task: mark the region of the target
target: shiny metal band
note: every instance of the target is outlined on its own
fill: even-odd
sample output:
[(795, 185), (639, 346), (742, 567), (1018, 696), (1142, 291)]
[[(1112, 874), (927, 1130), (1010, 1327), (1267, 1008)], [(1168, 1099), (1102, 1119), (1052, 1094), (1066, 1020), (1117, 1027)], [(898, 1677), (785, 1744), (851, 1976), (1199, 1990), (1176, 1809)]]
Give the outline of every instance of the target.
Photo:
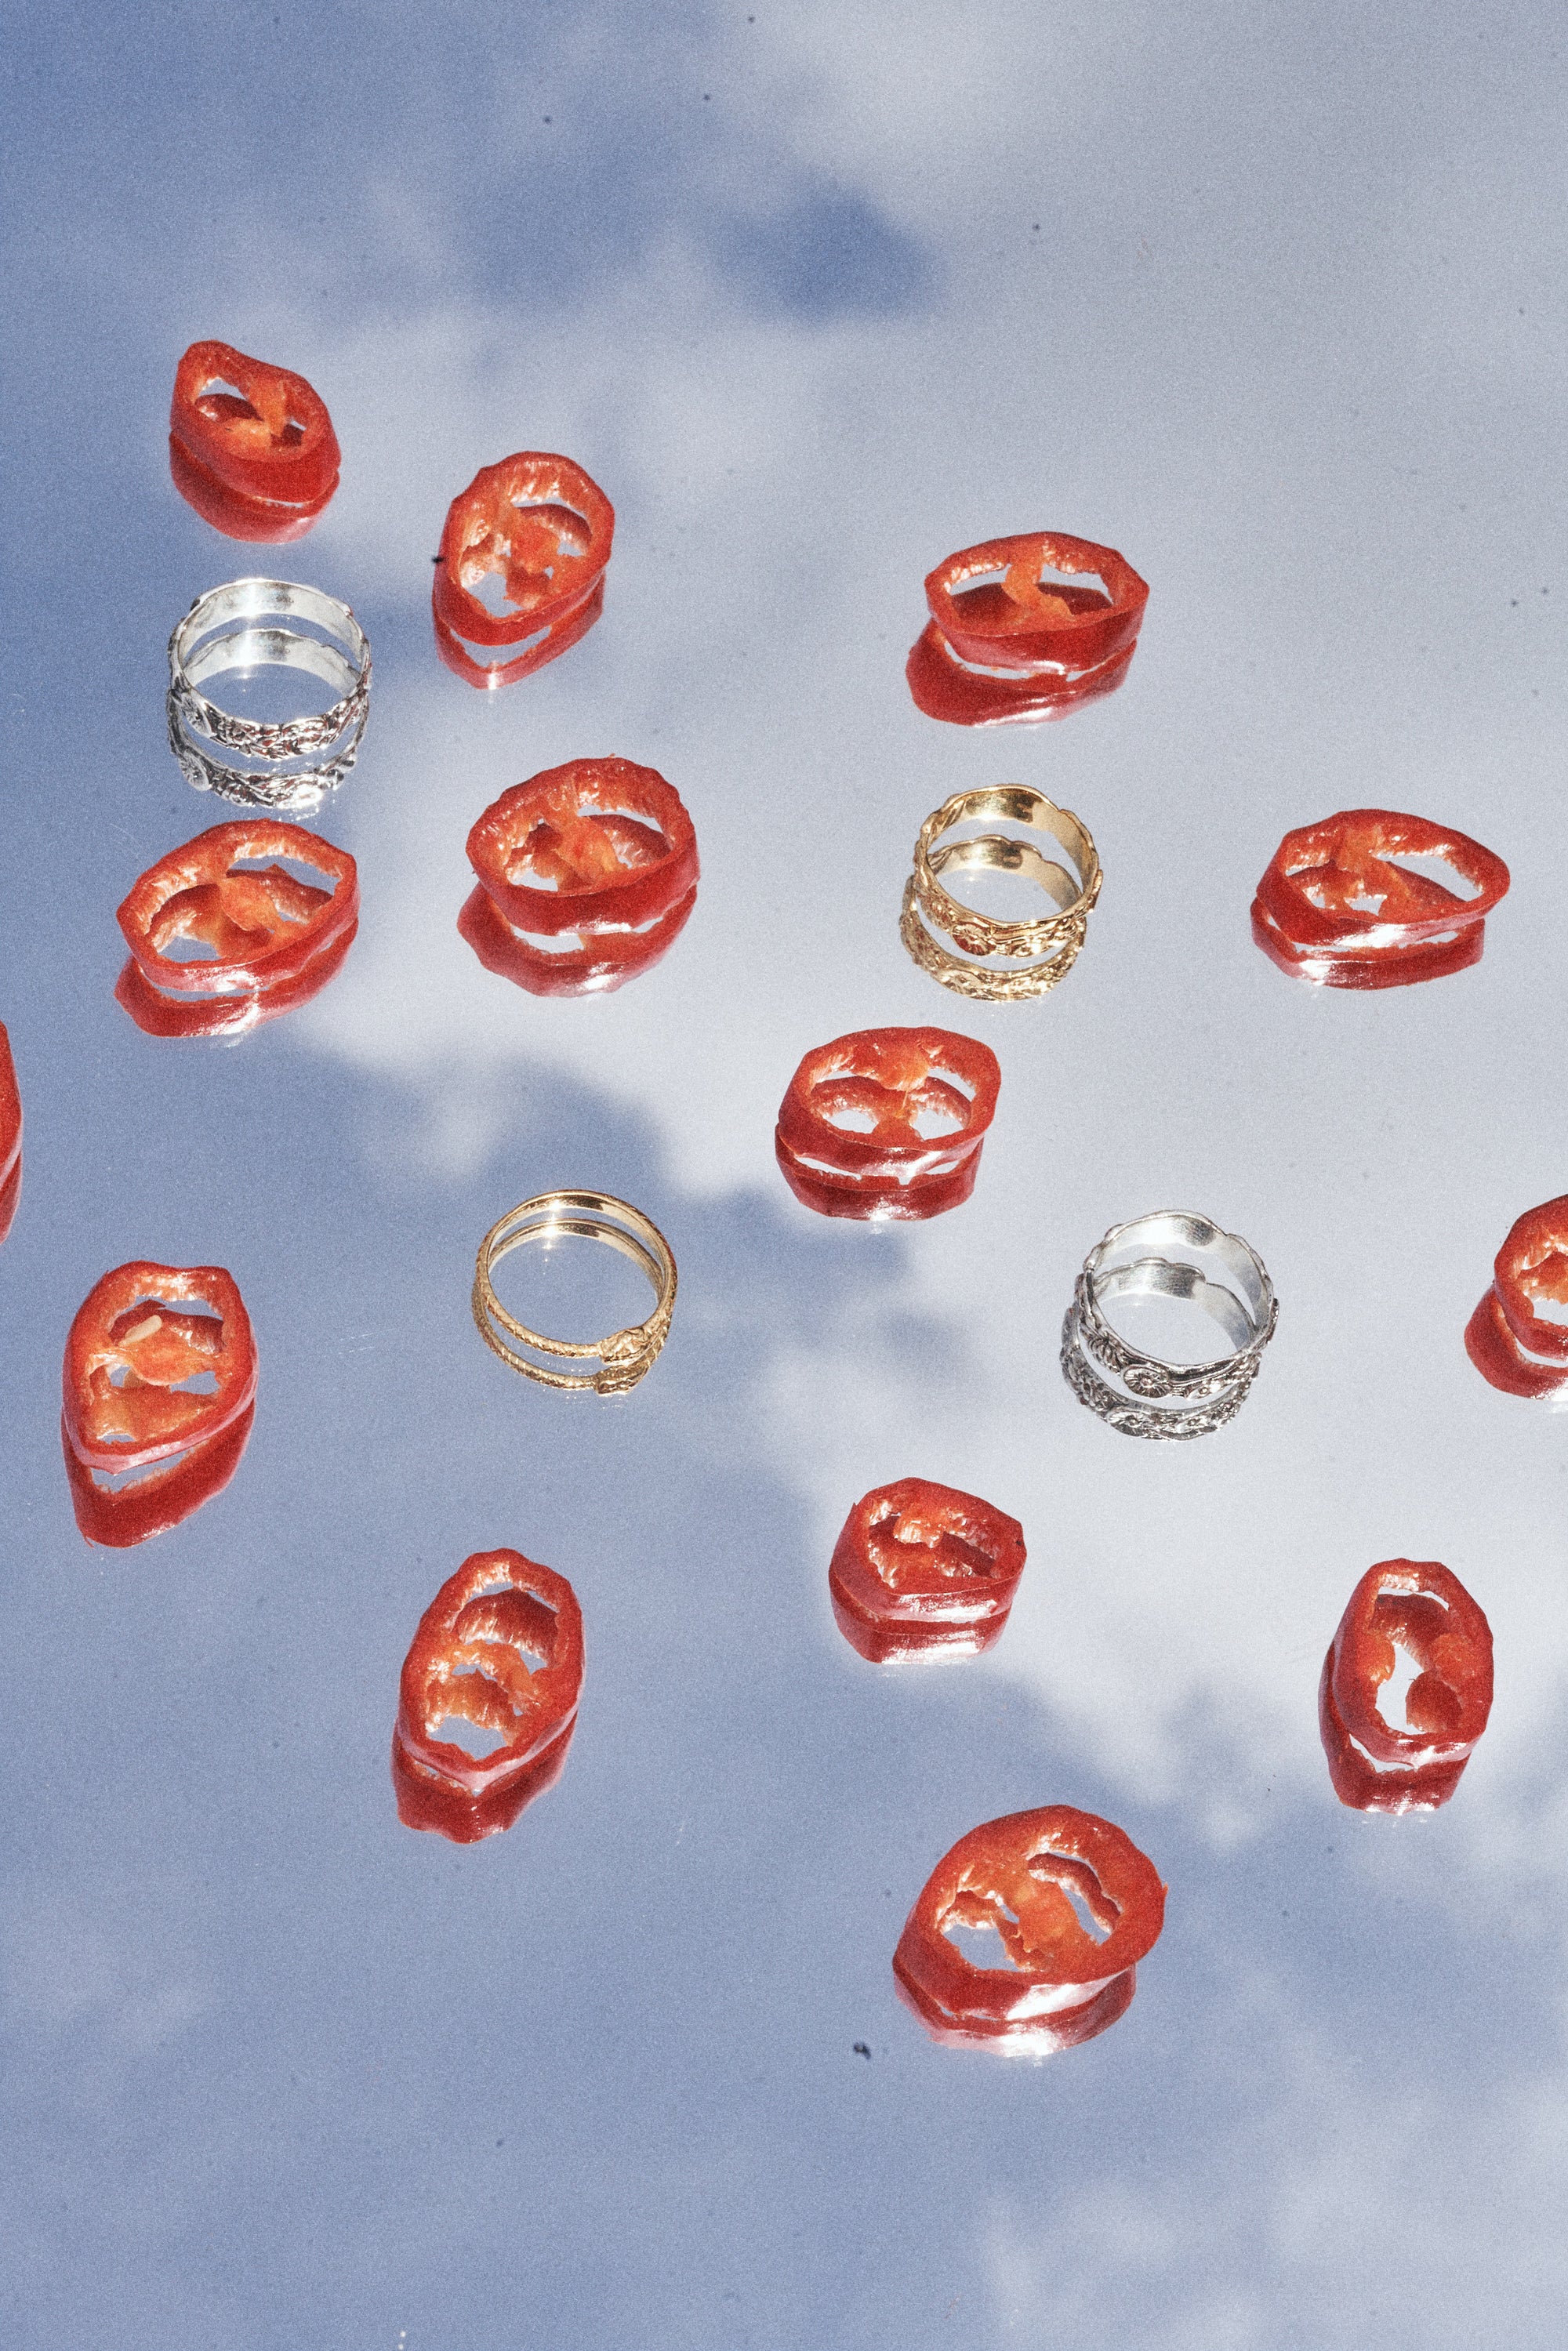
[[(191, 785), (246, 806), (293, 813), (310, 812), (341, 781), (354, 764), (367, 718), (371, 668), (369, 643), (349, 605), (311, 587), (265, 579), (246, 579), (211, 590), (196, 600), (170, 638), (167, 713), (170, 745)], [(201, 688), (213, 677), (265, 666), (282, 666), (319, 679), (333, 689), (337, 698), (327, 709), (283, 721), (256, 721), (225, 710)], [(277, 623), (291, 616), (326, 632), (326, 640)], [(254, 768), (233, 766), (207, 747), (262, 763)]]
[[(1119, 1432), (1150, 1437), (1182, 1438), (1207, 1433), (1232, 1418), (1244, 1401), (1277, 1323), (1278, 1307), (1267, 1270), (1249, 1244), (1201, 1217), (1179, 1212), (1158, 1212), (1113, 1228), (1086, 1258), (1064, 1321), (1061, 1342), (1062, 1373), (1080, 1399)], [(1218, 1323), (1232, 1345), (1227, 1355), (1197, 1364), (1170, 1363), (1132, 1345), (1113, 1327), (1104, 1311), (1106, 1302), (1120, 1297), (1163, 1295), (1198, 1304)], [(1213, 1273), (1184, 1258), (1155, 1254), (1169, 1249), (1210, 1260)]]
[[(627, 1203), (595, 1191), (558, 1190), (533, 1197), (508, 1212), (491, 1228), (479, 1247), (471, 1301), (476, 1326), (490, 1349), (514, 1370), (548, 1386), (566, 1391), (593, 1391), (602, 1395), (624, 1394), (641, 1380), (659, 1354), (671, 1324), (677, 1287), (676, 1267), (669, 1246), (652, 1221)], [(592, 1343), (559, 1341), (533, 1330), (509, 1314), (497, 1300), (491, 1279), (495, 1266), (512, 1250), (533, 1241), (552, 1242), (564, 1235), (609, 1244), (639, 1266), (654, 1291), (656, 1306), (645, 1322)], [(581, 1361), (597, 1359), (601, 1368), (589, 1374), (553, 1370), (517, 1352), (519, 1346), (550, 1356)]]
[[(925, 820), (919, 835), (901, 911), (900, 934), (908, 951), (924, 970), (953, 991), (984, 1000), (1019, 1000), (1045, 993), (1067, 975), (1084, 941), (1087, 918), (1099, 894), (1103, 876), (1093, 841), (1079, 819), (1030, 787), (1003, 785), (955, 794)], [(948, 872), (977, 870), (1025, 872), (1058, 905), (1057, 914), (1009, 923), (985, 915), (951, 895), (940, 878)], [(946, 842), (940, 837), (959, 823), (989, 817), (1021, 823), (1051, 835), (1071, 859), (1077, 873), (1071, 873), (1032, 843), (993, 833)], [(1030, 959), (1005, 968), (967, 959), (992, 956)]]

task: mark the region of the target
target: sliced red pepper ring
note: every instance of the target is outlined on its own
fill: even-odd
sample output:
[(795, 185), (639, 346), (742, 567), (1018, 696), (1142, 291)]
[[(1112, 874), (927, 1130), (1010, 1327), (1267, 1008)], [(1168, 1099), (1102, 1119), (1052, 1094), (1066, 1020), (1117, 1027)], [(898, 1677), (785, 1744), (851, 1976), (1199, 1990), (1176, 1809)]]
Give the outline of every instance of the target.
[(700, 875), (695, 827), (676, 791), (657, 771), (618, 757), (577, 759), (542, 772), (506, 791), (481, 814), (467, 837), (467, 856), (476, 877), (505, 919), (517, 929), (540, 935), (633, 928), (653, 921), (694, 888)]
[[(262, 817), (216, 825), (160, 860), (139, 878), (116, 914), (135, 964), (150, 986), (166, 995), (204, 998), (253, 996), (297, 977), (358, 920), (359, 889), (355, 861), (348, 852), (289, 822)], [(329, 889), (299, 880), (277, 861), (287, 857), (325, 876)], [(166, 951), (178, 943), (211, 948), (211, 959), (181, 960)]]
[(909, 1477), (873, 1490), (853, 1506), (838, 1539), (829, 1569), (830, 1595), (837, 1623), (850, 1644), (873, 1664), (937, 1653), (975, 1653), (991, 1646), (1005, 1626), (1026, 1560), (1020, 1523), (977, 1497), (925, 1479)]
[(1147, 601), (1148, 586), (1116, 550), (1066, 533), (1035, 532), (995, 539), (958, 551), (935, 569), (925, 582), (931, 620), (912, 653), (905, 671), (915, 704), (928, 716), (958, 724), (979, 725), (1053, 718), (1120, 685), (1130, 663)]
[[(303, 376), (247, 356), (219, 341), (202, 341), (188, 347), (177, 368), (170, 420), (171, 465), (178, 488), (207, 520), (235, 537), (297, 537), (315, 520), (339, 486), (340, 452), (326, 405)], [(236, 523), (261, 525), (258, 530), (234, 528)]]
[[(1319, 1691), (1320, 1729), (1333, 1782), (1342, 1802), (1357, 1810), (1396, 1813), (1435, 1808), (1448, 1800), (1488, 1720), (1492, 1697), (1492, 1641), (1486, 1616), (1456, 1576), (1439, 1562), (1392, 1560), (1375, 1564), (1355, 1586), (1326, 1656)], [(1417, 1669), (1404, 1695), (1405, 1725), (1393, 1724), (1380, 1708), (1379, 1695), (1395, 1672), (1400, 1648)]]
[(89, 1541), (110, 1548), (129, 1548), (179, 1525), (230, 1482), (246, 1446), (254, 1422), (254, 1402), (225, 1429), (191, 1450), (152, 1468), (146, 1475), (116, 1488), (104, 1483), (75, 1452), (68, 1429), (62, 1417), (62, 1447), (74, 1513), (80, 1532)]
[[(476, 685), (500, 685), (530, 673), (579, 640), (601, 610), (603, 576), (612, 550), (615, 516), (611, 503), (585, 472), (570, 459), (550, 453), (521, 452), (481, 470), (448, 510), (433, 580), (433, 613), (438, 648), (447, 665)], [(499, 580), (506, 610), (493, 612), (476, 592), (487, 578)], [(512, 660), (486, 664), (467, 647), (515, 648)]]
[(1493, 1288), (1503, 1322), (1521, 1350), (1568, 1371), (1568, 1322), (1553, 1320), (1540, 1311), (1542, 1302), (1568, 1309), (1568, 1196), (1560, 1196), (1521, 1215), (1511, 1228), (1495, 1260)]
[(0, 1022), (0, 1244), (7, 1238), (19, 1202), (22, 1176), (23, 1111), (8, 1035), (4, 1024)]
[[(959, 551), (936, 566), (925, 581), (931, 618), (953, 650), (968, 663), (1026, 671), (1048, 663), (1073, 674), (1095, 668), (1133, 643), (1139, 632), (1149, 592), (1147, 585), (1117, 551), (1065, 532), (1034, 532), (997, 538)], [(1077, 577), (1044, 580), (1046, 570)]]
[[(249, 1408), (256, 1390), (257, 1363), (254, 1334), (237, 1287), (229, 1272), (216, 1266), (182, 1269), (134, 1260), (102, 1276), (78, 1311), (67, 1339), (63, 1370), (63, 1415), (68, 1443), (84, 1467), (115, 1473), (138, 1469), (201, 1446), (231, 1426)], [(212, 1383), (204, 1392), (183, 1384), (194, 1378)]]
[[(583, 1671), (582, 1625), (576, 1596), (566, 1579), (511, 1549), (472, 1554), (442, 1587), (421, 1620), (402, 1668), (392, 1766), (399, 1815), (405, 1823), (465, 1844), (508, 1828), (527, 1803), (558, 1778), (574, 1729)], [(480, 1758), (438, 1734), (451, 1718), (499, 1742)]]
[(1484, 1293), (1465, 1329), (1465, 1347), (1471, 1362), (1491, 1385), (1502, 1392), (1530, 1399), (1555, 1396), (1568, 1391), (1568, 1364), (1540, 1358), (1522, 1346), (1511, 1327), (1495, 1287)]
[[(1124, 2011), (1135, 1988), (1135, 1964), (1152, 1949), (1163, 1928), (1166, 1889), (1149, 1859), (1114, 1824), (1070, 1806), (1053, 1805), (1003, 1817), (977, 1828), (956, 1842), (931, 1875), (910, 1913), (893, 1959), (896, 1988), (936, 2040), (956, 2045), (987, 2045), (1011, 2053), (1044, 2055), (1095, 2036)], [(996, 1929), (1005, 1964), (979, 1965), (952, 1939), (952, 1929)]]
[(776, 1157), (797, 1198), (821, 1213), (862, 1219), (920, 1220), (967, 1199), (972, 1190), (985, 1134), (994, 1115), (1001, 1072), (995, 1056), (985, 1044), (942, 1029), (889, 1028), (847, 1034), (809, 1052), (798, 1067), (781, 1104), (776, 1132)]
[[(678, 795), (658, 772), (617, 757), (575, 760), (542, 772), (502, 794), (481, 816), (468, 835), (467, 854), (480, 885), (461, 912), (457, 928), (487, 968), (538, 995), (560, 996), (608, 991), (650, 967), (674, 943), (694, 906), (699, 871), (695, 828)], [(571, 935), (581, 943), (575, 948), (549, 948), (537, 942)]]
[[(1316, 984), (1365, 989), (1407, 985), (1468, 967), (1481, 959), (1485, 918), (1508, 891), (1511, 874), (1502, 861), (1470, 837), (1422, 818), (1384, 810), (1345, 810), (1286, 835), (1260, 882), (1250, 911), (1254, 940), (1281, 969)], [(1397, 861), (1401, 856), (1438, 858), (1473, 888), (1467, 898)]]

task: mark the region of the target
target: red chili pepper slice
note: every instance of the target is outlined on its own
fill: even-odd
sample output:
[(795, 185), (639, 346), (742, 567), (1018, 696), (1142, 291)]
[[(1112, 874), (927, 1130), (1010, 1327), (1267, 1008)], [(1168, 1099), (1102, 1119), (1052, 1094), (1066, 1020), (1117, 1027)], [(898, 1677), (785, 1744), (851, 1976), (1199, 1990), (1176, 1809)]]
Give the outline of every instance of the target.
[[(1135, 1964), (1152, 1949), (1163, 1928), (1166, 1889), (1151, 1862), (1116, 1825), (1071, 1806), (1054, 1805), (1009, 1815), (977, 1828), (958, 1840), (931, 1875), (910, 1913), (893, 1959), (896, 1989), (936, 2040), (1044, 2055), (1095, 2036), (1124, 2011), (1135, 1989)], [(984, 1967), (957, 1948), (949, 1932), (954, 1928), (997, 1929), (1009, 1964)], [(1082, 1923), (1073, 1896), (1102, 1932), (1100, 1940)]]
[(230, 1482), (248, 1441), (255, 1417), (254, 1402), (229, 1426), (187, 1453), (158, 1466), (135, 1481), (116, 1489), (100, 1483), (91, 1468), (78, 1458), (62, 1417), (62, 1445), (73, 1509), (78, 1529), (88, 1541), (107, 1547), (128, 1548), (178, 1526)]
[(936, 1028), (890, 1028), (847, 1034), (805, 1055), (780, 1104), (775, 1156), (796, 1197), (821, 1213), (861, 1219), (920, 1220), (961, 1203), (972, 1191), (985, 1134), (994, 1115), (1001, 1071), (993, 1052), (978, 1041)]
[[(148, 1261), (132, 1261), (103, 1275), (77, 1311), (66, 1343), (63, 1374), (63, 1417), (70, 1446), (84, 1466), (114, 1473), (140, 1468), (201, 1445), (235, 1422), (254, 1400), (258, 1372), (254, 1333), (236, 1284), (222, 1267), (176, 1269)], [(211, 1378), (210, 1392), (194, 1391), (182, 1384), (193, 1378)]]
[[(699, 869), (695, 829), (679, 796), (657, 771), (615, 757), (571, 761), (515, 786), (486, 809), (468, 835), (467, 852), (479, 883), (459, 915), (458, 929), (487, 968), (539, 996), (561, 996), (609, 991), (652, 967), (680, 934), (695, 904)], [(537, 941), (569, 935), (580, 938), (576, 949), (543, 948)]]
[[(1485, 917), (1508, 892), (1511, 874), (1501, 860), (1470, 837), (1422, 818), (1384, 810), (1345, 810), (1286, 835), (1260, 883), (1251, 911), (1254, 940), (1281, 969), (1318, 985), (1369, 989), (1412, 984), (1468, 967), (1481, 959)], [(1468, 899), (1396, 862), (1400, 856), (1440, 858), (1475, 890)]]
[(1568, 1307), (1568, 1196), (1561, 1196), (1524, 1213), (1511, 1227), (1495, 1260), (1493, 1283), (1479, 1302), (1464, 1334), (1470, 1359), (1491, 1384), (1505, 1392), (1531, 1397), (1554, 1395), (1568, 1387), (1568, 1327), (1540, 1313), (1538, 1301)]
[(4, 1024), (0, 1022), (0, 1244), (7, 1238), (20, 1197), (22, 1172), (23, 1111), (8, 1034)]
[[(911, 653), (906, 674), (916, 705), (934, 717), (968, 726), (1054, 717), (1121, 684), (1131, 659), (1149, 595), (1147, 585), (1116, 550), (1068, 534), (1039, 531), (986, 541), (950, 556), (926, 577), (925, 589), (931, 621)], [(1042, 579), (1045, 570), (1098, 578), (1066, 579)]]
[(517, 929), (541, 935), (637, 927), (653, 921), (695, 886), (699, 874), (695, 829), (676, 791), (657, 771), (619, 757), (577, 759), (542, 772), (506, 791), (484, 811), (467, 836), (467, 853), (473, 871), (504, 918)]
[[(472, 1554), (444, 1584), (421, 1620), (402, 1670), (399, 1710), (392, 1743), (392, 1769), (399, 1816), (405, 1823), (465, 1844), (509, 1828), (523, 1808), (558, 1778), (574, 1729), (583, 1669), (582, 1618), (568, 1580), (509, 1549)], [(437, 1735), (449, 1717), (499, 1737), (500, 1743), (480, 1759)]]
[[(521, 452), (481, 470), (448, 510), (433, 580), (433, 613), (438, 650), (446, 664), (475, 685), (498, 686), (531, 673), (578, 641), (598, 617), (613, 536), (614, 508), (586, 472), (569, 459), (550, 453)], [(492, 612), (475, 591), (491, 577), (500, 580), (507, 610)], [(518, 648), (511, 660), (486, 664), (466, 651), (467, 646)]]
[[(107, 1273), (89, 1293), (73, 1321), (65, 1349), (61, 1434), (77, 1524), (87, 1540), (116, 1547), (132, 1546), (179, 1523), (229, 1482), (246, 1446), (254, 1417), (257, 1355), (249, 1321), (234, 1279), (222, 1268), (175, 1269), (138, 1260)], [(152, 1474), (115, 1489), (99, 1478), (149, 1468)], [(213, 1383), (206, 1393), (182, 1384), (194, 1378)]]
[[(151, 987), (169, 995), (201, 998), (253, 996), (297, 977), (356, 922), (359, 907), (358, 867), (350, 854), (288, 822), (260, 818), (218, 824), (158, 861), (139, 878), (116, 914), (136, 966)], [(329, 879), (329, 890), (299, 880), (276, 861), (286, 858), (303, 863)], [(213, 950), (211, 960), (180, 960), (166, 952), (175, 943), (200, 945)]]
[[(1333, 1782), (1340, 1802), (1355, 1809), (1399, 1813), (1416, 1809), (1433, 1809), (1448, 1800), (1487, 1722), (1492, 1698), (1492, 1641), (1486, 1616), (1458, 1580), (1439, 1562), (1390, 1560), (1367, 1570), (1351, 1596), (1326, 1656), (1319, 1691), (1320, 1729)], [(1419, 1669), (1405, 1693), (1406, 1727), (1392, 1725), (1380, 1709), (1377, 1695), (1395, 1671), (1397, 1647), (1403, 1647)]]
[[(189, 347), (178, 365), (171, 412), (170, 461), (176, 486), (200, 514), (229, 536), (276, 543), (301, 536), (316, 520), (339, 486), (340, 452), (326, 405), (304, 377), (247, 356), (219, 341), (201, 341)], [(235, 393), (215, 388), (226, 383), (236, 387)]]
[(873, 1663), (936, 1652), (977, 1653), (992, 1646), (1006, 1625), (1026, 1559), (1020, 1523), (977, 1497), (925, 1479), (908, 1477), (867, 1493), (852, 1510), (837, 1541), (829, 1570), (830, 1595), (838, 1626), (857, 1652)]

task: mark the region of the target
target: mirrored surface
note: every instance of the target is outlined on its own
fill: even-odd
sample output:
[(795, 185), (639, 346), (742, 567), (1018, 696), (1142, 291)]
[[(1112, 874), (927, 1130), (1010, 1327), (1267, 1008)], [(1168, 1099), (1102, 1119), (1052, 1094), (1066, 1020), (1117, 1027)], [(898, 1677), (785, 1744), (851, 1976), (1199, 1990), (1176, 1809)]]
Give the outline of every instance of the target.
[[(1513, 1219), (1568, 1185), (1563, 1100), (1560, 24), (1547, 8), (770, 7), (178, 5), (13, 25), (6, 86), (5, 914), (0, 988), (26, 1115), (21, 1203), (0, 1258), (0, 1420), (7, 1461), (0, 2333), (18, 2346), (637, 2345), (654, 2351), (1126, 2340), (1168, 2351), (1556, 2344), (1563, 2325), (1564, 1421), (1474, 1371), (1462, 1335)], [(143, 870), (228, 810), (188, 789), (164, 740), (165, 641), (197, 593), (249, 571), (310, 582), (352, 604), (376, 664), (364, 747), (316, 827), (359, 860), (360, 934), (320, 994), (231, 1043), (146, 1036), (117, 1004), (118, 905)], [(1168, 1884), (1166, 1927), (1115, 2025), (1037, 2066), (935, 2044), (896, 1999), (891, 1960), (907, 1911), (943, 1853), (981, 1821), (1051, 1803), (1117, 1823)], [(78, 1537), (58, 1445), (60, 1352), (75, 1309), (106, 1269), (138, 1257), (234, 1273), (258, 1337), (256, 1426), (232, 1484), (173, 1532), (117, 1553)], [(458, 931), (475, 818), (524, 776), (603, 753), (656, 767), (693, 814), (703, 868), (695, 910), (663, 961), (612, 994), (538, 998), (484, 967)], [(566, 1576), (585, 1620), (581, 1708), (561, 1777), (506, 1832), (464, 1847), (399, 1823), (389, 1761), (401, 1666), (423, 1610), (468, 1554), (504, 1547)], [(1257, 1249), (1281, 1300), (1278, 1334), (1235, 1424), (1180, 1446), (1116, 1436), (1062, 1384), (1057, 1337), (1081, 1261), (1108, 1227), (1160, 1207), (1200, 1211)], [(1124, 554), (1151, 592), (1124, 683), (1050, 724), (971, 729), (923, 716), (904, 682), (932, 567), (991, 535), (1075, 531)], [(847, 1029), (925, 1023), (988, 1043), (1003, 1083), (972, 1200), (896, 1230), (811, 1215), (779, 1178), (772, 1124), (801, 1055)], [(1322, 1658), (1358, 1578), (1385, 1558), (1444, 1561), (1490, 1620), (1496, 1703), (1453, 1801), (1431, 1816), (1361, 1815), (1334, 1800), (1317, 1729)], [(1288, 831), (1365, 806), (1461, 827), (1511, 869), (1476, 966), (1368, 994), (1301, 984), (1253, 945), (1249, 901)], [(1030, 783), (1083, 819), (1106, 876), (1074, 969), (1036, 1003), (962, 1003), (910, 962), (897, 924), (917, 829), (954, 790)], [(548, 1394), (486, 1352), (468, 1309), (479, 1237), (516, 1201), (583, 1185), (635, 1203), (670, 1239), (681, 1288), (668, 1344), (625, 1399)], [(536, 676), (479, 694), (437, 659), (428, 585), (449, 501), (514, 449), (570, 452), (617, 508), (602, 618)], [(1004, 1635), (987, 1654), (873, 1667), (835, 1628), (827, 1562), (856, 1498), (911, 1475), (983, 1497), (1023, 1524), (1030, 1555)], [(308, 537), (254, 551), (209, 527), (170, 481), (168, 400), (181, 351), (213, 336), (301, 372), (330, 407), (342, 484)], [(515, 1266), (516, 1296), (592, 1320), (624, 1285), (561, 1262)]]

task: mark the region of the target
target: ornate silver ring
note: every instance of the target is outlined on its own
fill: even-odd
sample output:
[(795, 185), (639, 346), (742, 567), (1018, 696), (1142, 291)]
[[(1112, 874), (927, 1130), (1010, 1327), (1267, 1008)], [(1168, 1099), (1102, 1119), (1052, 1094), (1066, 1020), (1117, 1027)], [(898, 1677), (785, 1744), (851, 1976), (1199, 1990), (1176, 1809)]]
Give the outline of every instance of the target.
[[(1112, 1228), (1084, 1260), (1062, 1327), (1061, 1367), (1075, 1395), (1118, 1432), (1153, 1438), (1189, 1438), (1222, 1426), (1240, 1409), (1277, 1324), (1278, 1306), (1268, 1272), (1250, 1245), (1199, 1215), (1163, 1210)], [(1196, 1363), (1174, 1362), (1154, 1355), (1129, 1342), (1111, 1321), (1107, 1309), (1121, 1298), (1162, 1296), (1197, 1304), (1218, 1323), (1230, 1344), (1226, 1354)]]
[[(295, 813), (311, 813), (353, 767), (367, 717), (371, 667), (369, 643), (348, 604), (308, 585), (248, 578), (208, 591), (197, 599), (170, 638), (167, 713), (170, 746), (193, 788), (213, 791), (243, 806)], [(255, 719), (226, 709), (203, 688), (224, 674), (250, 674), (267, 666), (285, 668), (315, 678), (334, 691), (330, 705), (283, 720)]]

